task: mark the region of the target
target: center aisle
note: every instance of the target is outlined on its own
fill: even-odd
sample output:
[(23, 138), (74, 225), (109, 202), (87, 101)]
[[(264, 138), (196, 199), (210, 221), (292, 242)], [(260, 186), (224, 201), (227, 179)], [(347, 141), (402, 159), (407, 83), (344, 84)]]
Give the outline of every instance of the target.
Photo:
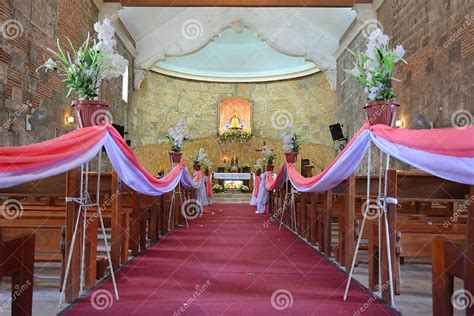
[(189, 230), (184, 227), (177, 228), (158, 243), (152, 246), (142, 255), (134, 259), (117, 273), (120, 301), (113, 299), (113, 288), (110, 280), (67, 311), (67, 315), (89, 315), (94, 314), (129, 315), (299, 315), (393, 315), (392, 311), (374, 299), (353, 281), (347, 302), (341, 301), (347, 277), (344, 273), (309, 246), (286, 229), (279, 231), (277, 222), (271, 222), (267, 216), (256, 215), (253, 208), (245, 204), (216, 204), (212, 206), (213, 214), (191, 221)]

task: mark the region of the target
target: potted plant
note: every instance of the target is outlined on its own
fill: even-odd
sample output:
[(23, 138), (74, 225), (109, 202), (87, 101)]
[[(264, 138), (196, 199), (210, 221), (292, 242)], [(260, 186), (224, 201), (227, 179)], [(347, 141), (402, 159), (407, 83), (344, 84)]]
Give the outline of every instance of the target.
[(264, 159), (266, 166), (266, 171), (274, 172), (273, 171), (274, 167), (273, 165), (274, 159), (277, 157), (269, 147), (265, 145), (263, 148), (262, 152), (263, 152)]
[(378, 28), (370, 33), (368, 40), (366, 51), (363, 53), (350, 51), (356, 60), (352, 69), (346, 71), (354, 77), (362, 85), (367, 96), (367, 101), (364, 107), (366, 111), (368, 120), (371, 125), (380, 124), (390, 125), (397, 108), (399, 105), (392, 87), (392, 80), (399, 81), (392, 77), (394, 65), (400, 61), (407, 63), (403, 58), (405, 51), (402, 45), (398, 45), (394, 48), (390, 49), (388, 45), (389, 41), (389, 37)]
[(226, 167), (224, 163), (223, 165), (222, 163), (218, 165), (217, 168), (217, 172), (220, 172), (221, 173), (226, 171)]
[(166, 137), (171, 146), (169, 154), (172, 164), (179, 164), (181, 161), (182, 151), (182, 147), (185, 140), (189, 139), (189, 137), (186, 133), (186, 120), (182, 117), (178, 122), (175, 127), (168, 128), (168, 133)]
[(245, 185), (241, 185), (239, 188), (239, 191), (242, 193), (246, 193), (250, 192), (250, 191), (249, 187)]
[(241, 168), (242, 172), (246, 173), (250, 172), (251, 168), (251, 166), (249, 164), (245, 163), (244, 162), (241, 166)]
[(53, 56), (37, 69), (43, 68), (47, 71), (54, 71), (64, 78), (63, 81), (68, 89), (67, 96), (73, 94), (79, 99), (72, 101), (71, 105), (74, 109), (79, 127), (85, 127), (103, 124), (107, 117), (104, 112), (109, 105), (98, 99), (101, 80), (115, 78), (124, 74), (128, 66), (128, 61), (115, 51), (116, 40), (113, 39), (115, 31), (108, 17), (101, 22), (94, 23), (94, 28), (97, 34), (95, 38), (91, 39), (90, 34), (81, 46), (76, 50), (70, 39), (66, 38), (68, 42), (70, 50), (64, 51), (57, 39), (57, 51), (48, 48), (48, 50)]
[(223, 191), (224, 189), (222, 185), (218, 184), (214, 184), (212, 188), (214, 193), (219, 193)]
[(255, 165), (255, 174), (258, 176), (260, 176), (262, 172), (263, 168), (263, 163), (262, 159), (258, 159)]
[(285, 156), (287, 163), (295, 163), (297, 159), (297, 156), (299, 152), (301, 144), (301, 135), (296, 133), (291, 130), (291, 126), (290, 126), (282, 133), (281, 137), (280, 137), (283, 143), (283, 148), (285, 155)]
[(201, 166), (207, 155), (204, 150), (203, 148), (200, 148), (197, 154), (189, 156), (193, 163), (193, 168), (195, 171), (199, 171), (201, 168)]
[(204, 174), (207, 176), (209, 176), (211, 167), (212, 167), (212, 163), (207, 159), (204, 159), (202, 163), (204, 171)]

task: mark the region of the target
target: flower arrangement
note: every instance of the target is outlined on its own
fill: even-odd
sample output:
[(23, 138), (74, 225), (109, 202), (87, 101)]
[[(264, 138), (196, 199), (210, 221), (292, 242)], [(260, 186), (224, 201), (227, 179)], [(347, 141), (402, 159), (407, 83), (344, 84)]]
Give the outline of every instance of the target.
[(54, 71), (64, 78), (63, 81), (68, 89), (67, 96), (73, 93), (77, 96), (79, 100), (93, 100), (98, 97), (101, 80), (115, 78), (124, 74), (128, 65), (128, 61), (115, 51), (116, 42), (114, 38), (115, 30), (108, 17), (101, 22), (94, 23), (94, 29), (96, 32), (96, 38), (91, 39), (90, 34), (81, 46), (76, 50), (70, 39), (66, 38), (69, 45), (70, 51), (64, 51), (57, 39), (57, 52), (49, 48), (47, 50), (54, 56), (48, 59), (44, 64), (37, 69), (43, 68), (47, 71)]
[(169, 142), (171, 145), (171, 151), (175, 153), (178, 153), (182, 151), (182, 146), (184, 141), (189, 139), (189, 135), (186, 132), (186, 120), (182, 117), (178, 122), (176, 126), (168, 129), (168, 133), (166, 137)]
[(266, 145), (263, 147), (262, 153), (263, 153), (264, 160), (267, 166), (269, 166), (273, 165), (274, 160), (276, 157), (276, 156), (272, 150)]
[(300, 134), (293, 132), (291, 126), (289, 126), (281, 135), (280, 137), (283, 143), (283, 149), (285, 153), (298, 153), (300, 149), (301, 143), (301, 134)]
[(220, 163), (217, 167), (217, 171), (220, 172), (225, 172), (226, 168), (227, 168), (226, 165), (221, 163), (221, 165)]
[(249, 187), (245, 185), (241, 185), (239, 188), (239, 191), (243, 193), (247, 193), (250, 192), (250, 188)]
[(218, 193), (223, 192), (224, 189), (222, 185), (218, 184), (214, 184), (212, 188), (212, 189), (214, 193)]
[(364, 88), (368, 101), (377, 101), (394, 99), (396, 97), (392, 87), (392, 80), (398, 80), (391, 76), (394, 69), (394, 65), (400, 61), (407, 63), (404, 59), (405, 51), (402, 45), (398, 45), (392, 49), (389, 48), (389, 37), (382, 32), (379, 27), (370, 33), (368, 40), (366, 51), (364, 53), (349, 51), (356, 59), (353, 68), (345, 71), (354, 77)]
[(262, 159), (258, 159), (256, 162), (255, 167), (255, 171), (256, 173), (261, 172), (263, 171), (264, 165), (263, 161)]
[(194, 165), (201, 165), (205, 160), (207, 155), (204, 150), (203, 148), (200, 148), (197, 154), (189, 156), (189, 157), (192, 161)]
[(242, 170), (242, 172), (249, 172), (251, 168), (251, 166), (249, 164), (245, 163), (244, 163), (240, 166)]
[(212, 166), (212, 162), (210, 162), (207, 158), (205, 159), (204, 159), (202, 163), (203, 165), (204, 172), (207, 174), (209, 173)]
[(244, 143), (248, 141), (249, 141), (252, 136), (253, 135), (249, 132), (245, 130), (241, 129), (228, 129), (219, 134), (219, 138), (221, 142), (226, 142), (239, 141)]

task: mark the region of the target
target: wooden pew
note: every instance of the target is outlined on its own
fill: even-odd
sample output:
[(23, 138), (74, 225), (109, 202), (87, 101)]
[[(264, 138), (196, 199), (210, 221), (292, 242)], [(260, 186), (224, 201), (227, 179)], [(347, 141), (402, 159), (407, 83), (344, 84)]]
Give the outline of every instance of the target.
[(464, 243), (454, 242), (442, 237), (436, 237), (432, 243), (432, 290), (433, 316), (448, 316), (453, 315), (453, 310), (452, 299), (454, 286), (454, 277), (462, 279), (464, 283), (465, 298), (468, 299), (460, 302), (465, 304), (466, 309), (465, 311), (466, 315), (474, 315), (474, 305), (472, 301), (472, 295), (474, 295), (474, 185), (470, 189), (470, 194), (464, 202), (468, 209), (466, 238)]
[[(0, 195), (5, 199), (17, 199), (21, 205), (21, 211), (14, 219), (0, 218), (0, 228), (5, 238), (11, 238), (21, 233), (35, 232), (37, 236), (35, 255), (37, 261), (63, 261), (62, 277), (64, 273), (64, 253), (68, 254), (79, 207), (78, 203), (71, 201), (65, 202), (65, 197), (80, 197), (80, 170), (76, 169), (60, 175), (37, 181), (33, 181), (17, 186), (0, 190)], [(100, 198), (99, 202), (102, 207), (105, 226), (111, 228), (111, 254), (113, 265), (117, 267), (128, 260), (128, 242), (127, 233), (130, 210), (122, 209), (120, 183), (116, 173), (101, 173)], [(96, 207), (89, 209), (86, 221), (87, 227), (86, 234), (86, 287), (94, 287), (97, 275), (96, 268), (97, 260), (105, 260), (97, 257), (97, 239), (99, 223)], [(66, 301), (72, 301), (77, 297), (79, 289), (80, 257), (83, 218), (81, 218), (75, 249), (72, 262), (66, 294)], [(89, 191), (92, 201), (95, 201), (97, 177), (97, 173), (89, 173)], [(66, 227), (64, 248), (61, 248), (61, 229)]]
[(11, 314), (17, 316), (28, 315), (32, 314), (33, 283), (34, 263), (35, 236), (30, 234), (13, 239), (7, 240), (0, 239), (0, 277), (8, 276), (12, 276), (11, 293)]
[[(388, 196), (396, 198), (403, 206), (398, 214), (396, 204), (388, 204), (390, 240), (392, 260), (396, 293), (400, 294), (399, 267), (399, 257), (412, 261), (422, 258), (429, 258), (430, 241), (437, 235), (441, 235), (452, 240), (463, 240), (465, 233), (465, 225), (455, 223), (446, 228), (442, 221), (452, 215), (453, 205), (461, 202), (469, 191), (469, 186), (447, 181), (425, 173), (409, 171), (402, 171), (388, 170)], [(361, 207), (366, 198), (366, 176), (362, 175), (351, 176), (349, 187), (353, 186), (354, 190), (347, 190), (341, 189), (341, 185), (335, 188), (346, 202), (348, 198), (353, 201), (347, 209), (347, 202), (343, 214), (339, 209), (339, 228), (344, 227), (344, 232), (339, 231), (339, 250), (344, 249), (340, 254), (344, 256), (343, 260), (339, 260), (348, 270), (354, 251), (353, 244), (355, 237), (353, 233), (358, 231), (353, 223), (361, 220), (362, 212)], [(369, 286), (374, 290), (378, 281), (378, 262), (379, 252), (377, 239), (378, 233), (376, 221), (368, 221), (368, 230), (364, 231), (364, 238), (369, 239)], [(382, 260), (382, 284), (388, 283), (388, 267), (386, 251), (386, 247), (382, 246), (380, 253)], [(371, 199), (376, 199), (378, 177), (371, 177)], [(443, 210), (436, 209), (431, 213), (432, 203), (443, 203), (447, 205)], [(420, 218), (420, 203), (429, 204), (430, 208), (425, 206)], [(386, 244), (384, 226), (382, 226), (382, 245)], [(418, 220), (426, 217), (427, 214), (430, 221), (424, 222)], [(384, 292), (384, 299), (389, 299), (388, 293)]]

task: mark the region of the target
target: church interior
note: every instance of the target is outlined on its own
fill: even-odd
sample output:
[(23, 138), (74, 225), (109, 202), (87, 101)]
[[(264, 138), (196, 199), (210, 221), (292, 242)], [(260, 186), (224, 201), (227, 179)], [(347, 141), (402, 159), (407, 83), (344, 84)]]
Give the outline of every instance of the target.
[(469, 0), (220, 0), (0, 0), (0, 268), (0, 314), (11, 315), (382, 315), (474, 315), (474, 75), (474, 2)]

